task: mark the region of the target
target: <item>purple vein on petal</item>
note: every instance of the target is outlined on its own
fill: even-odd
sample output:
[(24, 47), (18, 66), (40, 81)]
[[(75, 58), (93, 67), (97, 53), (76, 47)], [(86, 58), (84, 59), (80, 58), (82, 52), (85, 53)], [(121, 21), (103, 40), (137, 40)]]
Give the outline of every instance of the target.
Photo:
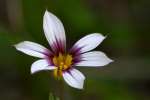
[(73, 61), (72, 59), (73, 64), (71, 65), (75, 66), (74, 65), (82, 60), (81, 57), (81, 53), (82, 55), (81, 50), (84, 46), (80, 47), (74, 45), (69, 51), (69, 55), (70, 53), (73, 57)]
[(60, 53), (58, 52), (64, 53), (65, 51), (65, 45), (63, 40), (59, 39), (58, 40), (56, 35), (55, 37), (55, 40), (51, 46), (54, 53), (57, 55)]
[(54, 65), (51, 58), (46, 58), (47, 62), (48, 62), (49, 66), (54, 66)]
[(79, 55), (81, 50), (83, 47), (81, 47), (73, 46), (69, 51), (69, 53), (73, 55), (74, 56)]

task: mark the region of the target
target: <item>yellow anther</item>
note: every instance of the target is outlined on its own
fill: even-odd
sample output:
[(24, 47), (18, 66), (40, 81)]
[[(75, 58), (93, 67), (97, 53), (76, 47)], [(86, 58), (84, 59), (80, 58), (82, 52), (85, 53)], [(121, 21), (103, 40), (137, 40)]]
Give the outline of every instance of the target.
[(58, 56), (54, 56), (52, 60), (54, 65), (57, 67), (54, 71), (54, 75), (55, 77), (59, 77), (62, 76), (62, 71), (67, 70), (70, 66), (71, 68), (72, 60), (72, 56), (68, 54), (66, 55), (64, 55), (61, 53), (60, 52)]
[(58, 69), (61, 70), (63, 69), (63, 66), (59, 66)]
[(65, 60), (65, 64), (68, 66), (70, 66), (72, 62), (72, 56), (71, 55), (67, 55)]
[(58, 59), (59, 63), (63, 61), (64, 59), (64, 55), (63, 57), (62, 53), (59, 53)]
[(58, 65), (58, 60), (56, 56), (53, 57), (53, 62), (55, 66)]
[(65, 64), (63, 67), (64, 70), (68, 68), (67, 64), (66, 66)]
[(64, 65), (63, 61), (62, 63), (61, 61), (60, 65)]

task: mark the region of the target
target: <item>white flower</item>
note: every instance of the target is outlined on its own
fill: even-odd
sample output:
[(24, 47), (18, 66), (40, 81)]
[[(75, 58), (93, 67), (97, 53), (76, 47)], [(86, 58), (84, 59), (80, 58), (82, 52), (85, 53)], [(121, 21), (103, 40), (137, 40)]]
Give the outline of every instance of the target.
[(45, 70), (53, 70), (55, 78), (56, 77), (63, 77), (64, 80), (72, 87), (80, 89), (83, 89), (83, 85), (84, 83), (85, 77), (79, 70), (75, 69), (77, 66), (90, 67), (96, 67), (103, 66), (108, 64), (113, 61), (107, 57), (103, 52), (99, 51), (94, 51), (88, 52), (91, 50), (95, 49), (105, 38), (104, 36), (98, 33), (94, 33), (86, 36), (82, 38), (78, 41), (75, 44), (68, 52), (66, 49), (66, 40), (65, 31), (62, 23), (56, 16), (51, 13), (47, 11), (44, 13), (43, 24), (44, 31), (46, 38), (47, 39), (52, 50), (51, 51), (44, 47), (38, 44), (33, 42), (25, 41), (15, 45), (16, 49), (22, 52), (31, 56), (37, 57), (41, 59), (34, 62), (31, 67), (31, 71), (32, 75), (33, 73)]

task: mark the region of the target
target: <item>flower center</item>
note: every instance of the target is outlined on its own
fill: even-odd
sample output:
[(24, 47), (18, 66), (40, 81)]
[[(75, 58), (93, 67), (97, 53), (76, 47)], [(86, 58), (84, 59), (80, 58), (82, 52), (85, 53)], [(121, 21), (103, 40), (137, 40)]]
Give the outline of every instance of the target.
[(64, 55), (61, 53), (60, 52), (58, 56), (54, 56), (53, 58), (53, 62), (56, 67), (57, 67), (54, 71), (54, 75), (55, 77), (59, 77), (62, 76), (62, 72), (70, 68), (72, 63), (72, 56), (68, 54), (66, 55), (67, 54)]

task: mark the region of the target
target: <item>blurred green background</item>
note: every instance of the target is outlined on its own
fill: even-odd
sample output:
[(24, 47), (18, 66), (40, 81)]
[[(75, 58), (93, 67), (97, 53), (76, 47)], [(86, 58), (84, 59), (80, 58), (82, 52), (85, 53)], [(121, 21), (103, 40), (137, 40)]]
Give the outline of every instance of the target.
[(30, 73), (30, 67), (32, 63), (37, 59), (21, 53), (17, 51), (13, 46), (15, 44), (22, 41), (27, 40), (39, 43), (47, 47), (48, 47), (48, 42), (47, 42), (43, 33), (42, 20), (43, 22), (43, 15), (46, 9), (55, 14), (59, 18), (61, 19), (64, 25), (66, 32), (68, 44), (71, 46), (79, 39), (85, 35), (91, 33), (98, 32), (108, 36), (105, 40), (97, 49), (102, 51), (106, 53), (109, 57), (116, 61), (104, 67), (98, 68), (78, 68), (86, 77), (85, 85), (84, 86), (84, 90), (79, 90), (71, 88), (68, 85), (64, 84), (64, 90), (63, 94), (65, 99), (64, 100), (96, 100), (150, 100), (150, 30), (150, 0), (0, 0), (0, 100), (48, 100), (49, 92), (50, 91), (56, 92), (61, 91), (57, 83), (59, 83), (53, 79), (51, 72), (42, 72), (32, 75)]

